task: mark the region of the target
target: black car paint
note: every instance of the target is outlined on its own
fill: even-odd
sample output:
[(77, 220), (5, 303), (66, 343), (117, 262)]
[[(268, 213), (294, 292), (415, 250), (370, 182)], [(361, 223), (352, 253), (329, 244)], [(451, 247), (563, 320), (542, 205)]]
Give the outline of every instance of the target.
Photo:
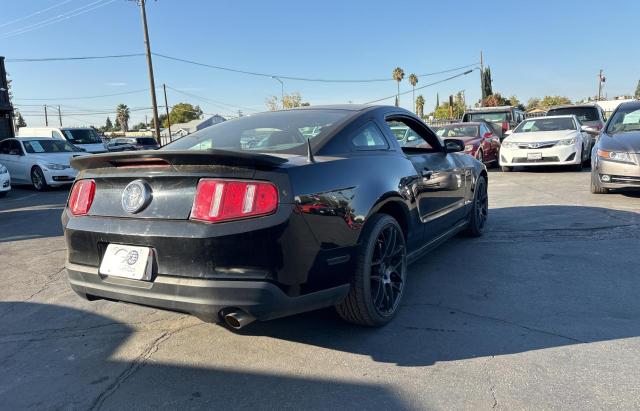
[[(143, 289), (152, 289), (154, 285), (95, 275), (107, 245), (113, 243), (147, 246), (153, 248), (155, 279), (182, 278), (214, 280), (226, 284), (241, 281), (263, 287), (265, 282), (275, 286), (267, 293), (239, 300), (240, 307), (262, 320), (333, 304), (345, 295), (353, 273), (355, 256), (363, 228), (371, 216), (380, 212), (390, 214), (398, 220), (405, 233), (410, 259), (414, 259), (465, 227), (474, 195), (474, 185), (480, 175), (486, 176), (485, 166), (463, 153), (447, 153), (444, 147), (438, 147), (436, 152), (426, 153), (416, 148), (402, 149), (384, 119), (403, 119), (419, 129), (421, 135), (440, 141), (430, 129), (409, 111), (392, 107), (369, 107), (356, 110), (335, 134), (314, 148), (314, 162), (303, 156), (287, 156), (234, 153), (195, 152), (190, 155), (164, 151), (110, 154), (75, 161), (74, 166), (81, 169), (77, 179), (94, 178), (97, 184), (96, 197), (88, 216), (73, 217), (66, 208), (62, 217), (68, 249), (68, 269), (72, 287), (81, 295), (119, 299), (196, 313), (204, 311), (213, 312), (225, 308), (225, 299), (204, 300), (203, 306), (188, 304), (173, 304), (170, 295), (165, 300), (145, 299)], [(257, 218), (212, 224), (188, 220), (198, 179), (205, 177), (266, 180), (275, 183), (279, 192), (279, 206), (274, 214)], [(134, 216), (124, 213), (119, 204), (121, 192), (128, 182), (142, 178), (153, 190), (153, 200), (147, 209)], [(385, 150), (356, 150), (347, 138), (369, 122), (375, 123), (384, 134), (390, 147)], [(136, 160), (168, 161), (165, 167), (132, 168), (125, 165)], [(182, 295), (177, 287), (170, 294)], [(283, 295), (276, 298), (272, 295), (281, 291)], [(252, 299), (268, 299), (273, 301), (256, 301)]]

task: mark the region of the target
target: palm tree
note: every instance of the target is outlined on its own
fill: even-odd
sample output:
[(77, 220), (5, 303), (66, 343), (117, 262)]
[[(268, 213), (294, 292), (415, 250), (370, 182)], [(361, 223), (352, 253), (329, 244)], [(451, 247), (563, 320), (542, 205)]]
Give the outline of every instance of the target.
[(416, 109), (416, 114), (421, 118), (422, 118), (424, 114), (424, 110), (425, 100), (423, 96), (419, 95), (415, 101)]
[(130, 111), (127, 105), (123, 104), (119, 104), (116, 109), (116, 118), (117, 122), (123, 132), (128, 131), (128, 122), (130, 118)]
[(412, 99), (414, 103), (414, 113), (416, 110), (416, 106), (415, 91), (415, 87), (418, 83), (418, 78), (414, 73), (410, 74), (408, 78), (409, 82), (411, 85), (413, 90), (412, 91)]
[(397, 81), (397, 91), (396, 102), (396, 106), (399, 106), (399, 85), (400, 83), (404, 78), (405, 73), (404, 72), (400, 67), (396, 67), (393, 71), (392, 76), (393, 80)]

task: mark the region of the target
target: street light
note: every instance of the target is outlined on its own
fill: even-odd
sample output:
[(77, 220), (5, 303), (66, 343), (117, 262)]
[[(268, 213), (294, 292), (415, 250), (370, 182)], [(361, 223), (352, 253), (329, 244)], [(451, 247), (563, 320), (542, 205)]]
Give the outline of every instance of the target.
[(283, 110), (285, 108), (284, 103), (284, 84), (282, 80), (279, 77), (275, 76), (271, 76), (271, 78), (277, 80), (281, 85), (281, 98), (282, 106)]

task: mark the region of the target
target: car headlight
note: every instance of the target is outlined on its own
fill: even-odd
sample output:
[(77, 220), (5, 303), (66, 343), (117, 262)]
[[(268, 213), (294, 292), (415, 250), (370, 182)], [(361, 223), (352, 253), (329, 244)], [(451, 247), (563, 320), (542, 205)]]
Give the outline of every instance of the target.
[(573, 145), (577, 142), (577, 138), (575, 137), (571, 138), (565, 139), (562, 140), (560, 140), (554, 145), (561, 146), (568, 146)]
[(473, 150), (474, 146), (472, 145), (465, 145), (464, 150), (468, 152), (474, 151)]
[(6, 166), (0, 164), (0, 174), (4, 174), (8, 172), (8, 168), (7, 170)]
[(621, 152), (609, 151), (598, 149), (597, 153), (600, 158), (607, 160), (617, 161), (622, 162), (633, 163), (630, 153), (626, 152)]
[(70, 166), (58, 164), (50, 163), (52, 164), (47, 164), (43, 165), (48, 169), (53, 170), (63, 170), (69, 168)]

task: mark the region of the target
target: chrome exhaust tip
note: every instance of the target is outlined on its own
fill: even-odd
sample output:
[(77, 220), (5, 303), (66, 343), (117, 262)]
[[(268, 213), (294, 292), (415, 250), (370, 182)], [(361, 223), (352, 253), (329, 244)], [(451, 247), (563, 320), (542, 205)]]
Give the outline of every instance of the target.
[(221, 315), (223, 319), (225, 324), (230, 328), (234, 330), (239, 330), (244, 327), (256, 320), (256, 318), (249, 314), (241, 310), (231, 309), (233, 310), (224, 310)]

